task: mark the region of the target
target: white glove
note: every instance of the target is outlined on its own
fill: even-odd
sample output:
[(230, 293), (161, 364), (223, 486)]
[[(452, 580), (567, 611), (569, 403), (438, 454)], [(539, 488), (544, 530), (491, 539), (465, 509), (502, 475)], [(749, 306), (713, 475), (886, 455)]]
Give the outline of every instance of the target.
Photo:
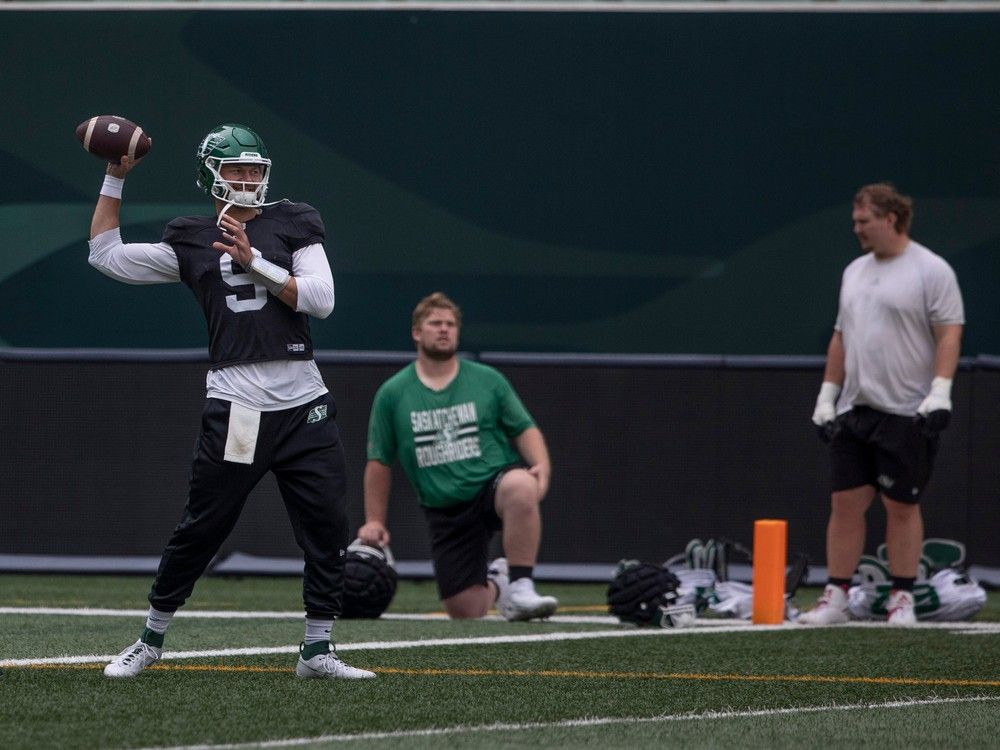
[(941, 410), (950, 412), (952, 408), (950, 393), (952, 385), (952, 379), (941, 377), (935, 377), (932, 382), (930, 391), (918, 407), (917, 412), (920, 416), (927, 417), (930, 413)]
[(841, 390), (841, 385), (828, 381), (824, 381), (821, 386), (812, 417), (812, 421), (816, 426), (821, 427), (833, 421), (836, 417), (836, 402)]
[(944, 377), (934, 377), (930, 391), (918, 408), (918, 415), (921, 419), (923, 433), (929, 437), (934, 437), (947, 427), (950, 421), (950, 414), (952, 406), (950, 395), (952, 380)]

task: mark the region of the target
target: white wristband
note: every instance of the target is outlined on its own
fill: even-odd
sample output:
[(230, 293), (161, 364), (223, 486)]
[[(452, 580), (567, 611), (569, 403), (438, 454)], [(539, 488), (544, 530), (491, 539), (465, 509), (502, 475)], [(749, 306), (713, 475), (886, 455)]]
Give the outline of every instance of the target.
[(101, 195), (121, 200), (122, 196), (124, 182), (124, 178), (120, 178), (109, 175), (105, 175), (103, 183), (100, 192)]
[(279, 296), (281, 292), (289, 282), (291, 275), (287, 270), (263, 258), (262, 254), (254, 248), (250, 248), (253, 256), (249, 264), (246, 268), (254, 278), (258, 281), (274, 296)]

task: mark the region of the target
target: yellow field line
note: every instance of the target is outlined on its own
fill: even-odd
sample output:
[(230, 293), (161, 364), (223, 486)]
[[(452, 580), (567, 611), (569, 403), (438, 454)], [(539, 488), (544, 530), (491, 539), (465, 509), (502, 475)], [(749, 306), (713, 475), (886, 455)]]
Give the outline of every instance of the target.
[(603, 672), (548, 670), (490, 670), (468, 669), (417, 669), (384, 668), (376, 670), (384, 674), (461, 676), (500, 676), (608, 679), (627, 679), (754, 682), (804, 682), (915, 685), (1000, 687), (1000, 680), (980, 680), (933, 678), (900, 678), (808, 675), (754, 675), (638, 672)]
[[(601, 679), (627, 679), (734, 682), (778, 682), (931, 686), (966, 687), (1000, 687), (1000, 680), (933, 678), (881, 677), (812, 675), (765, 675), (596, 671), (556, 670), (506, 670), (429, 668), (415, 669), (365, 666), (383, 675), (431, 676), (518, 677)], [(164, 664), (160, 663), (148, 668), (154, 671), (273, 673), (292, 672), (291, 668), (241, 665)], [(104, 664), (42, 664), (16, 668), (43, 669), (97, 669)]]

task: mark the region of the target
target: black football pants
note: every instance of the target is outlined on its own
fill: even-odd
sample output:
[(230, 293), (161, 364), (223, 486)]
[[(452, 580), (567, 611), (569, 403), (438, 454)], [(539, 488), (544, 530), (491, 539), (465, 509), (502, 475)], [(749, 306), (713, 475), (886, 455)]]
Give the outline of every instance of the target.
[(303, 550), (305, 559), (303, 597), (308, 616), (326, 619), (340, 615), (345, 555), (349, 532), (345, 504), (345, 459), (335, 419), (336, 407), (328, 393), (308, 404), (287, 410), (261, 413), (258, 436), (252, 465), (223, 461), (229, 425), (230, 402), (209, 398), (203, 411), (201, 432), (196, 445), (187, 506), (163, 554), (148, 601), (159, 611), (172, 612), (184, 604), (197, 581), (234, 527), (250, 492), (268, 471), (274, 472), (298, 544)]

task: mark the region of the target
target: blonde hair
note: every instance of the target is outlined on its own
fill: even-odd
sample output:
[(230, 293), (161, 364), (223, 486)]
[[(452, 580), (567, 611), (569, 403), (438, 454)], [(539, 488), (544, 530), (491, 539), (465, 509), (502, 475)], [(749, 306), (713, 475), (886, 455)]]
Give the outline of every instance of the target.
[(890, 213), (895, 214), (896, 220), (894, 226), (897, 232), (901, 234), (908, 233), (914, 214), (912, 198), (898, 192), (893, 184), (886, 182), (866, 185), (859, 189), (854, 198), (854, 206), (860, 206), (868, 202), (876, 216), (883, 217)]
[(456, 319), (457, 326), (461, 329), (462, 315), (461, 310), (458, 305), (442, 292), (435, 292), (420, 300), (413, 311), (411, 324), (414, 329), (419, 328), (427, 317), (431, 314), (434, 309), (446, 309), (452, 311)]

